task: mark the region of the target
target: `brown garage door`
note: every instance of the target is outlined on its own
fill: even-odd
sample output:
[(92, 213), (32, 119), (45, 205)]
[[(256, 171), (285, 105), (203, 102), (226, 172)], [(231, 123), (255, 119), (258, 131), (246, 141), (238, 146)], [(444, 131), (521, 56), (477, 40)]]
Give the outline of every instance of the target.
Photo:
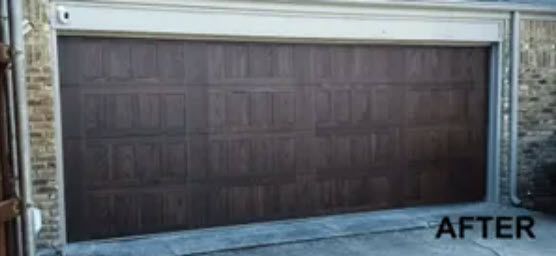
[(67, 216), (70, 241), (296, 217), (387, 208), (482, 200), (485, 193), (485, 149), (488, 49), (476, 47), (383, 46), (208, 42), (62, 37), (60, 41), (60, 50)]

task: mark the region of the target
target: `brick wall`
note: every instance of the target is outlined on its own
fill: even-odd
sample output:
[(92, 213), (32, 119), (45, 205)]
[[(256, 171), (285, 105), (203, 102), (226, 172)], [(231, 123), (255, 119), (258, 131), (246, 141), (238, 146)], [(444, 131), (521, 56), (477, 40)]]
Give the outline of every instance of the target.
[(519, 175), (519, 193), (526, 207), (538, 209), (545, 209), (550, 206), (556, 209), (556, 165), (550, 163), (556, 163), (556, 21), (524, 20), (521, 24), (521, 59), (520, 80), (519, 153), (520, 170)]
[(56, 171), (54, 118), (53, 95), (53, 71), (51, 66), (50, 37), (50, 28), (47, 14), (48, 0), (24, 0), (24, 14), (29, 23), (31, 30), (25, 35), (26, 65), (27, 70), (26, 79), (28, 92), (31, 150), (31, 154), (33, 194), (36, 205), (42, 212), (43, 227), (37, 238), (37, 247), (44, 247), (55, 246), (60, 243), (60, 215), (58, 201), (59, 195)]
[[(548, 175), (546, 168), (538, 167), (556, 157), (556, 101), (556, 62), (555, 58), (556, 22), (540, 21), (524, 21), (522, 25), (522, 66), (520, 80), (520, 156), (519, 189), (527, 207), (541, 207), (543, 203), (551, 198), (547, 196), (553, 187), (546, 183)], [(60, 207), (58, 203), (60, 197), (56, 169), (55, 149), (54, 113), (52, 81), (53, 76), (51, 64), (52, 56), (50, 49), (50, 30), (47, 14), (49, 0), (24, 0), (25, 15), (31, 26), (30, 32), (26, 35), (27, 79), (30, 117), (34, 200), (42, 211), (43, 228), (37, 239), (37, 247), (49, 247), (59, 245), (63, 236)], [(503, 73), (501, 130), (500, 195), (503, 203), (509, 203), (509, 173), (508, 169), (509, 125), (509, 22), (505, 22), (505, 40), (503, 44), (503, 59), (502, 67)], [(538, 200), (531, 200), (534, 196)]]

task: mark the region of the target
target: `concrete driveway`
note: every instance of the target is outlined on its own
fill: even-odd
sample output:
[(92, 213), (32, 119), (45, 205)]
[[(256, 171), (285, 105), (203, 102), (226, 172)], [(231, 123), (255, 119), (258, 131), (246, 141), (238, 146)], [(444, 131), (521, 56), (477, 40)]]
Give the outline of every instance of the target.
[[(556, 216), (484, 203), (447, 206), (413, 208), (300, 219), (169, 233), (121, 239), (74, 243), (67, 246), (59, 251), (69, 256), (171, 256), (194, 255), (227, 256), (232, 255), (262, 256), (273, 255), (304, 256), (315, 255), (475, 255), (556, 255)], [(439, 239), (435, 238), (438, 225), (443, 216), (449, 216), (455, 223), (460, 216), (531, 216), (536, 220), (533, 229), (536, 239), (500, 239), (492, 238), (495, 234), (494, 223), (489, 224), (488, 234), (490, 239), (481, 238), (481, 227), (477, 224), (472, 231), (467, 231), (465, 239), (453, 239), (446, 235)], [(43, 250), (40, 255), (57, 255), (55, 251)]]
[(227, 251), (204, 254), (212, 256), (234, 256), (238, 255), (249, 256), (266, 256), (270, 255), (305, 256), (309, 255), (336, 256), (344, 255), (348, 256), (359, 256), (382, 255), (386, 256), (403, 255), (445, 255), (460, 256), (523, 255), (533, 256), (540, 255), (556, 255), (556, 218), (547, 216), (536, 215), (537, 222), (534, 230), (537, 237), (535, 240), (508, 240), (482, 239), (480, 232), (474, 232), (471, 236), (464, 239), (435, 239), (436, 228), (429, 228), (417, 230), (396, 231), (377, 234), (369, 234), (304, 242), (300, 242)]

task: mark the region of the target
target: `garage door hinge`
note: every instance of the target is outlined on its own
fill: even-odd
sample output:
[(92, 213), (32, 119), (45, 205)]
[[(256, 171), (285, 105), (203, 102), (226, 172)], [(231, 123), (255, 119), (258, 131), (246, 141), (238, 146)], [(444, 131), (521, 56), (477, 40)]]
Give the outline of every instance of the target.
[(2, 43), (0, 43), (0, 64), (2, 69), (3, 69), (9, 64), (10, 60), (10, 48), (9, 46)]
[(0, 201), (0, 222), (9, 221), (15, 218), (20, 215), (21, 211), (21, 203), (19, 199), (17, 198), (11, 198), (11, 199)]

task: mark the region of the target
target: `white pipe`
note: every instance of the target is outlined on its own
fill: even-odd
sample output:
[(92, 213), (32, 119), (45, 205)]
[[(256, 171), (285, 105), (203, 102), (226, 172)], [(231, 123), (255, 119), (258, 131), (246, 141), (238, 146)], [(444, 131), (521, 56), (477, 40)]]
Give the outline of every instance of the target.
[[(22, 197), (19, 189), (20, 187), (18, 162), (17, 141), (15, 105), (13, 83), (11, 70), (12, 66), (8, 66), (4, 72), (7, 90), (7, 95), (9, 123), (9, 141), (11, 150), (11, 163), (14, 181), (13, 184), (15, 188), (15, 196), (18, 198)], [(8, 14), (8, 4), (7, 0), (1, 0), (0, 5), (2, 24), (2, 42), (5, 46), (10, 44), (10, 34)], [(23, 256), (23, 247), (22, 224), (22, 218), (18, 216), (15, 220), (15, 232), (17, 248), (16, 248), (18, 256)]]
[(27, 93), (25, 74), (25, 60), (23, 26), (22, 1), (8, 1), (9, 5), (9, 11), (12, 55), (12, 66), (13, 82), (15, 89), (17, 107), (18, 141), (20, 175), (21, 183), (22, 216), (24, 227), (24, 241), (25, 255), (30, 256), (35, 256), (35, 240), (33, 226), (33, 215), (32, 211), (33, 203), (31, 189), (31, 179), (30, 143), (29, 124)]
[(519, 106), (518, 108), (519, 100), (519, 75), (520, 53), (520, 13), (517, 11), (512, 11), (512, 27), (511, 50), (511, 82), (510, 117), (510, 158), (509, 156), (510, 164), (510, 195), (511, 203), (515, 205), (520, 205), (521, 201), (518, 195), (518, 180), (517, 182), (518, 154), (517, 150), (518, 142), (518, 116)]

